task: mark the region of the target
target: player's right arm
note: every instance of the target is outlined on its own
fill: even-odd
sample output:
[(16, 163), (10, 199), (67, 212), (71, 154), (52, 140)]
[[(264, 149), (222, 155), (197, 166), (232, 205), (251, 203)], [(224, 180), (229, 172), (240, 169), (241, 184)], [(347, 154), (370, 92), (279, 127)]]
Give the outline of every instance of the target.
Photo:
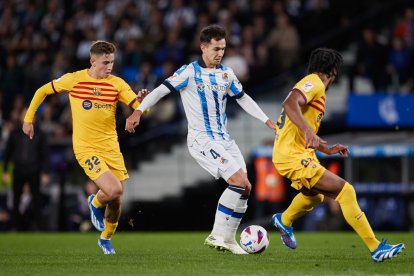
[(70, 91), (72, 87), (71, 86), (73, 82), (73, 73), (69, 73), (56, 80), (54, 80), (44, 85), (38, 89), (32, 99), (25, 116), (22, 129), (24, 133), (32, 139), (34, 135), (34, 129), (33, 122), (35, 114), (38, 108), (42, 103), (47, 96), (52, 94), (61, 92)]
[(305, 148), (311, 148), (316, 149), (322, 144), (326, 144), (326, 141), (322, 140), (312, 129), (306, 121), (302, 113), (301, 108), (306, 104), (306, 100), (301, 93), (301, 92), (294, 88), (285, 100), (282, 105), (286, 114), (293, 123), (304, 133), (305, 139)]
[(31, 139), (32, 139), (34, 135), (34, 131), (33, 120), (36, 112), (41, 103), (43, 102), (47, 95), (52, 94), (53, 92), (52, 88), (51, 83), (47, 83), (38, 89), (35, 94), (31, 101), (30, 105), (26, 113), (24, 120), (22, 129), (25, 134)]

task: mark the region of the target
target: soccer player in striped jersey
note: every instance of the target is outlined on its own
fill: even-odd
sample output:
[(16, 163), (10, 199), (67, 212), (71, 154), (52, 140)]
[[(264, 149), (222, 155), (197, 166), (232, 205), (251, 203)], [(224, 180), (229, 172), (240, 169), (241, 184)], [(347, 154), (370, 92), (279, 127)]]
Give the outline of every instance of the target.
[(110, 241), (117, 227), (121, 211), (121, 198), (123, 193), (125, 181), (129, 178), (120, 149), (115, 124), (115, 115), (118, 101), (126, 104), (135, 109), (147, 92), (141, 91), (136, 95), (124, 80), (111, 74), (114, 64), (116, 47), (111, 43), (102, 41), (95, 41), (90, 48), (90, 56), (91, 68), (67, 74), (40, 87), (36, 92), (26, 114), (23, 125), (23, 132), (32, 139), (34, 134), (33, 120), (38, 107), (48, 95), (66, 92), (69, 96), (73, 122), (73, 148), (77, 160), (89, 178), (96, 183), (100, 189), (96, 195), (91, 195), (88, 199), (89, 206), (91, 211), (91, 220), (96, 229), (102, 232), (98, 244), (105, 254), (116, 254)]
[(152, 91), (142, 103), (140, 107), (126, 120), (126, 130), (132, 133), (139, 123), (142, 112), (156, 103), (164, 96), (171, 92), (180, 93), (188, 124), (188, 133), (187, 142), (189, 151), (193, 158), (205, 169), (216, 178), (222, 177), (229, 185), (220, 197), (216, 212), (214, 225), (211, 233), (205, 241), (206, 245), (222, 250), (230, 251), (235, 254), (247, 254), (235, 241), (235, 234), (242, 218), (247, 208), (247, 201), (251, 189), (251, 185), (247, 177), (246, 165), (243, 157), (236, 143), (230, 136), (226, 128), (227, 120), (225, 109), (228, 96), (234, 98), (245, 111), (265, 124), (271, 129), (275, 129), (275, 123), (267, 117), (257, 104), (244, 92), (241, 84), (235, 75), (232, 69), (221, 64), (226, 46), (226, 32), (221, 26), (211, 25), (204, 28), (200, 34), (200, 46), (202, 54), (199, 59), (179, 69), (161, 85)]
[(325, 93), (338, 75), (343, 61), (342, 56), (335, 50), (323, 48), (318, 48), (311, 53), (308, 70), (309, 74), (296, 84), (283, 103), (283, 108), (277, 124), (277, 134), (275, 139), (272, 159), (276, 168), (281, 175), (288, 178), (292, 181), (292, 187), (300, 191), (285, 211), (274, 215), (271, 221), (280, 232), (283, 243), (291, 249), (296, 249), (296, 240), (294, 236), (292, 224), (295, 220), (309, 212), (317, 205), (321, 203), (325, 196), (333, 198), (339, 203), (346, 221), (350, 224), (368, 248), (374, 261), (381, 261), (392, 258), (402, 251), (404, 244), (391, 245), (377, 240), (364, 213), (359, 207), (353, 186), (340, 177), (325, 169), (319, 162), (315, 154), (315, 149), (329, 155), (338, 154), (347, 157), (349, 152), (346, 146), (339, 144), (328, 146), (326, 141), (320, 138), (317, 133), (325, 112), (326, 97)]

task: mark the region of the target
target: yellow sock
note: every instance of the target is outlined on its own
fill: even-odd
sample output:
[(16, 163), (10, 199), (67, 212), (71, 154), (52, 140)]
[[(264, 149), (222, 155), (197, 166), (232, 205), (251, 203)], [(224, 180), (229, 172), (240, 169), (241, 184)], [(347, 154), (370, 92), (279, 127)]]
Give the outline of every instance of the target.
[(361, 210), (358, 204), (356, 196), (355, 190), (352, 185), (347, 182), (344, 186), (342, 190), (335, 200), (340, 204), (343, 214), (346, 220), (352, 227), (363, 241), (372, 253), (377, 247), (380, 243), (376, 238), (368, 221), (365, 215)]
[(291, 226), (294, 221), (304, 215), (311, 211), (314, 207), (322, 202), (324, 198), (323, 194), (318, 194), (314, 196), (306, 196), (299, 192), (292, 201), (288, 208), (284, 211), (281, 217), (283, 224), (287, 226)]
[(114, 223), (109, 222), (106, 218), (105, 220), (105, 228), (103, 232), (101, 234), (101, 238), (103, 239), (107, 239), (107, 240), (111, 239), (111, 238), (115, 232), (118, 225), (118, 222)]
[(98, 196), (95, 196), (93, 199), (92, 204), (97, 208), (102, 208), (106, 206), (106, 204), (102, 204), (98, 199)]

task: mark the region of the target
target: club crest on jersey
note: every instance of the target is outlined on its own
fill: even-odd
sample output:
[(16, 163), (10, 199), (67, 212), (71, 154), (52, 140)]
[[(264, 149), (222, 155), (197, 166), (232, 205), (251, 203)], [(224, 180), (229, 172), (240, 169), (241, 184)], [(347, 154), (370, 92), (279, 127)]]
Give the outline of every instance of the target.
[(82, 107), (86, 110), (90, 110), (92, 107), (92, 102), (89, 100), (84, 100), (82, 103)]
[(312, 82), (308, 81), (304, 83), (301, 87), (302, 88), (304, 92), (309, 92), (314, 86), (314, 84)]
[(205, 88), (205, 85), (202, 83), (201, 83), (197, 85), (197, 91), (199, 92), (203, 92)]
[(93, 89), (93, 93), (95, 96), (99, 96), (103, 93), (101, 93), (101, 88), (98, 88), (94, 87)]
[(227, 80), (228, 78), (228, 73), (223, 73), (223, 77), (222, 75), (223, 79)]

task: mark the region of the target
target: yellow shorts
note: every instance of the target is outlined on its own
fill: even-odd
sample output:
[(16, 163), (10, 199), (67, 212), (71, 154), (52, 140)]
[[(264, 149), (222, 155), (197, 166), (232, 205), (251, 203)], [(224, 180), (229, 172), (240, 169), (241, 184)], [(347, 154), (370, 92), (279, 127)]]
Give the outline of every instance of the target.
[(290, 179), (292, 182), (291, 186), (299, 191), (303, 187), (310, 189), (317, 183), (325, 171), (326, 169), (321, 165), (316, 157), (309, 154), (305, 154), (301, 156), (295, 156), (287, 158), (278, 158), (278, 162), (274, 164), (278, 172), (283, 176)]
[(87, 175), (93, 181), (100, 177), (102, 174), (110, 170), (117, 178), (121, 181), (125, 180), (129, 178), (124, 162), (123, 156), (119, 151), (101, 152), (99, 153), (95, 151), (93, 152), (89, 152), (75, 153), (76, 159)]

